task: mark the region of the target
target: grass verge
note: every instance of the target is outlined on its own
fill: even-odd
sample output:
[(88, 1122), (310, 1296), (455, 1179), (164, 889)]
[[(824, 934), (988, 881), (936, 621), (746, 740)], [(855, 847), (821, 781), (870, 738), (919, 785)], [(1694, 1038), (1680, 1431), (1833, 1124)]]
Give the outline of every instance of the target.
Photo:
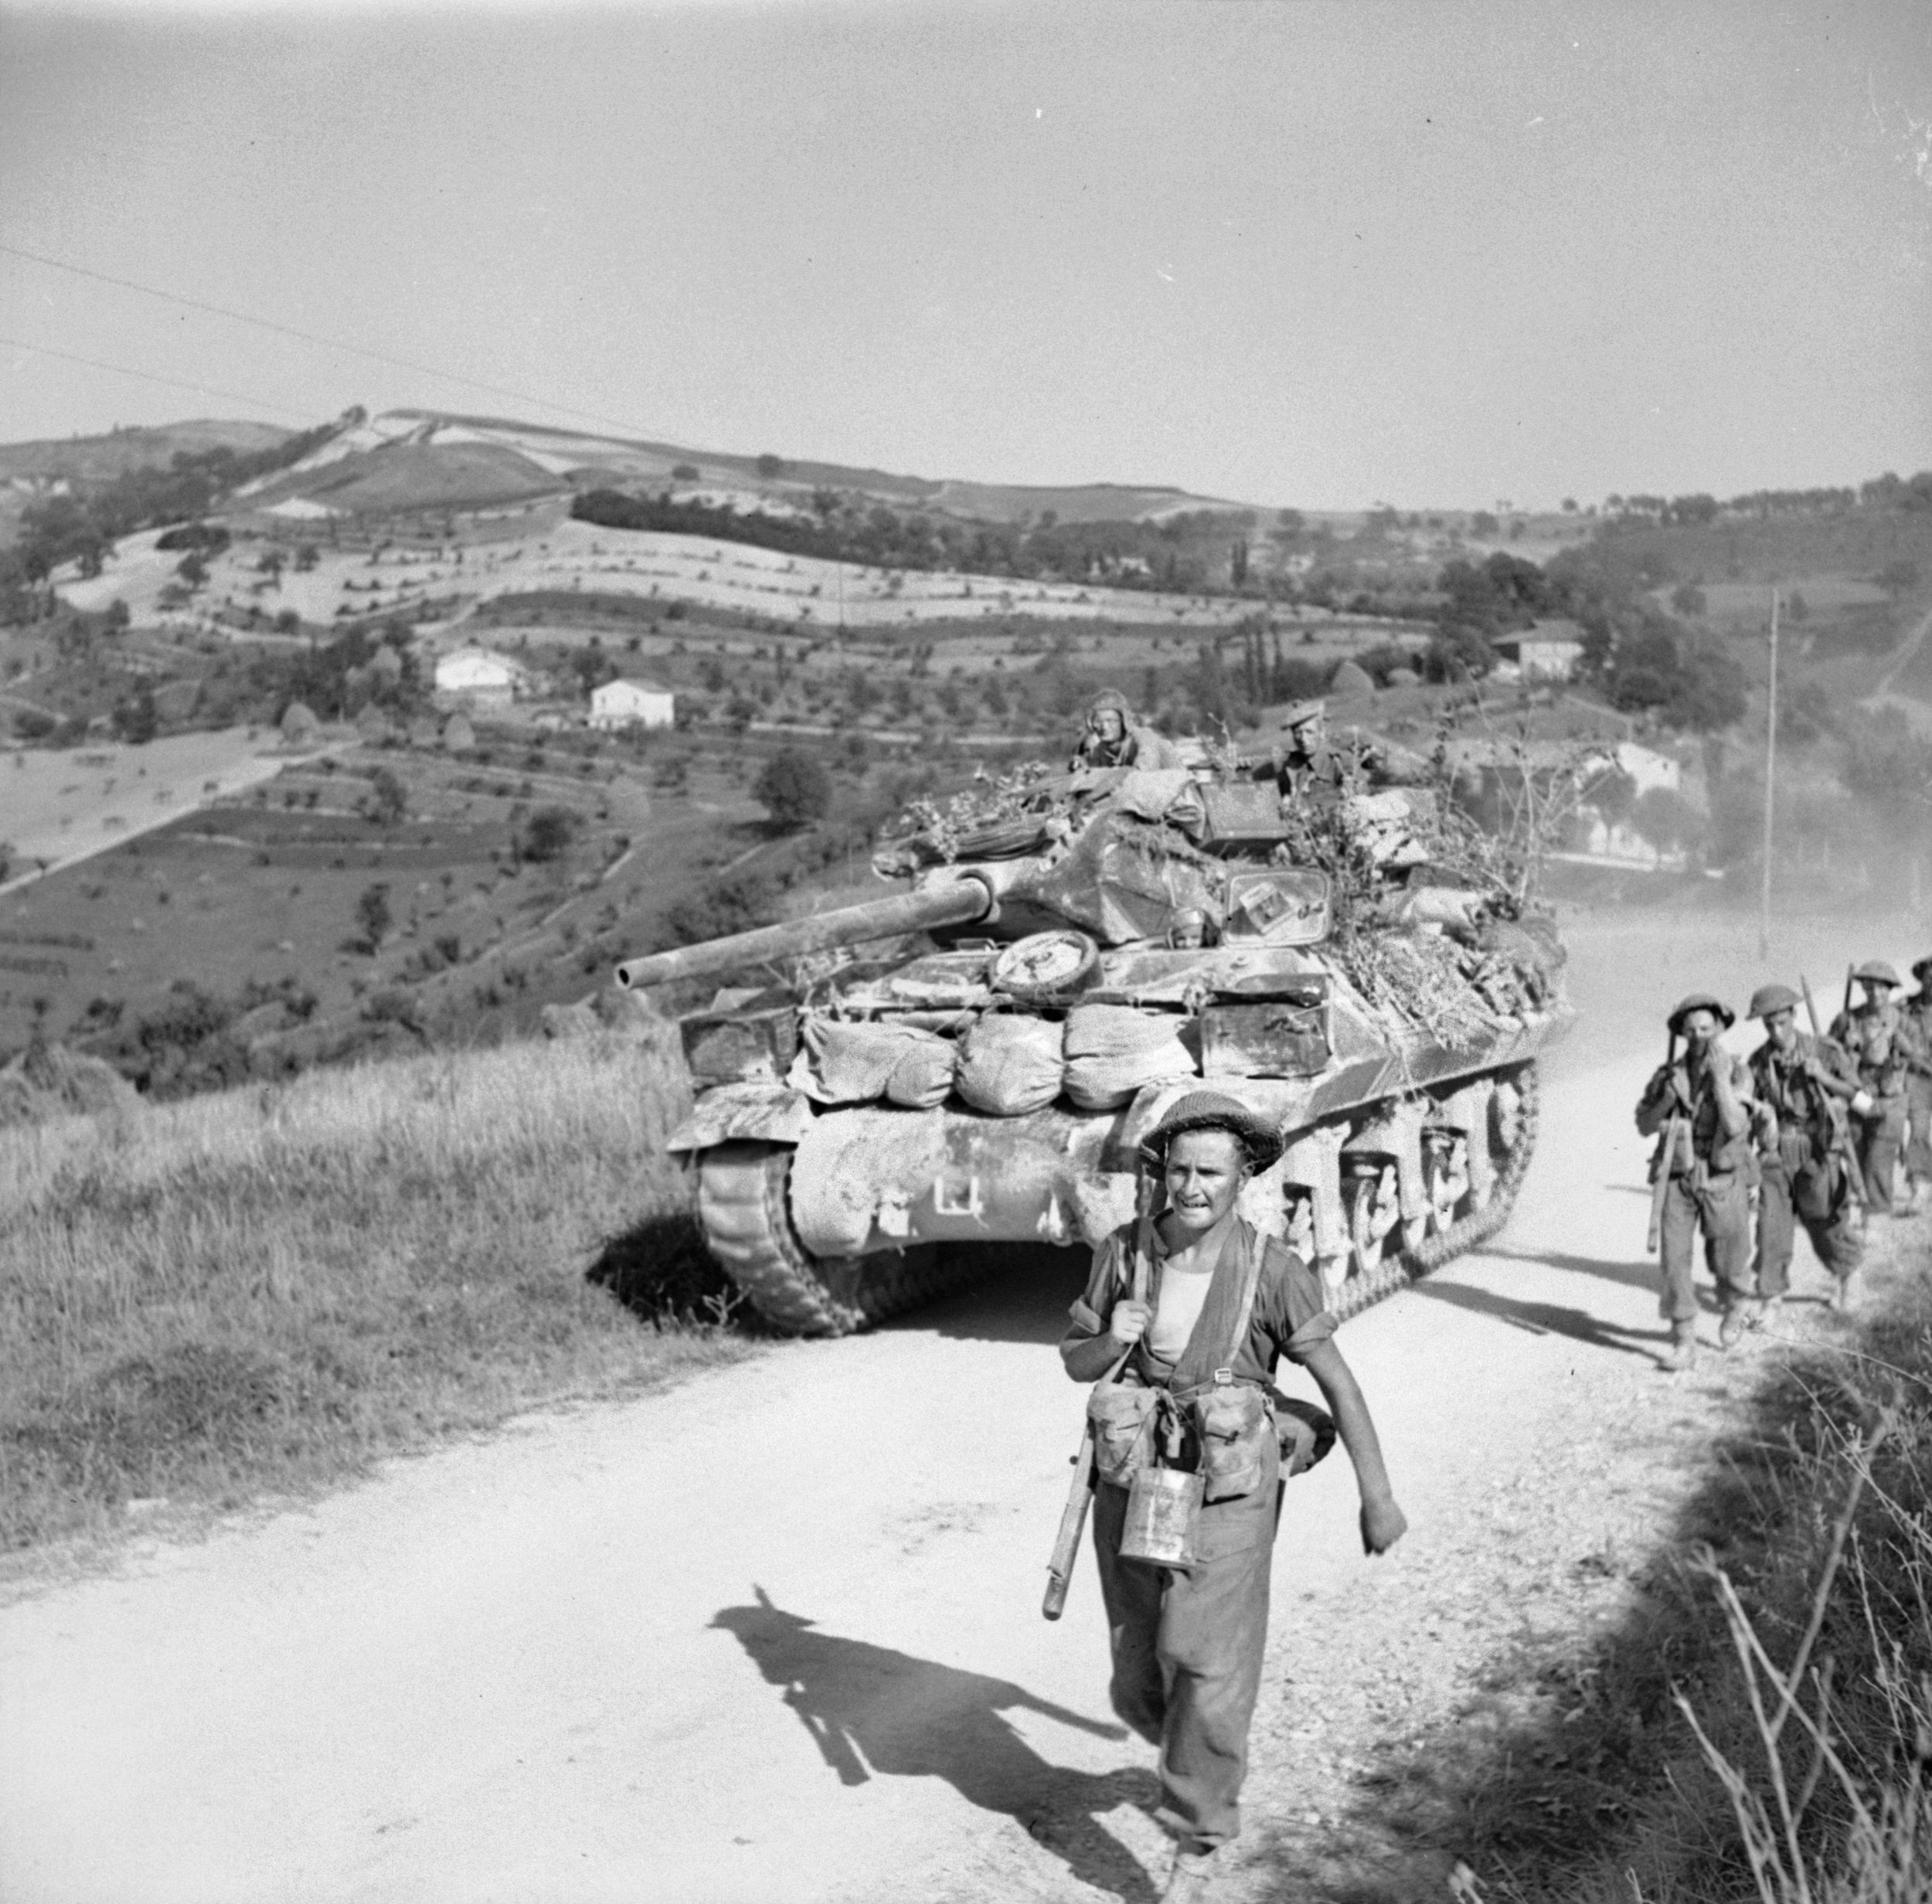
[[(1619, 1621), (1588, 1639), (1533, 1647), (1494, 1663), (1481, 1702), (1440, 1724), (1372, 1781), (1373, 1830), (1457, 1861), (1449, 1892), (1466, 1904), (1921, 1904), (1932, 1890), (1932, 1307), (1931, 1256), (1923, 1225), (1900, 1226), (1879, 1246), (1874, 1287), (1855, 1329), (1768, 1368), (1740, 1427), (1712, 1450), (1705, 1480), (1661, 1538)], [(1345, 1893), (1350, 1901), (1397, 1896), (1373, 1885)]]
[(376, 1457), (487, 1426), (532, 1404), (636, 1391), (754, 1350), (726, 1321), (723, 1286), (698, 1243), (683, 1185), (662, 1146), (686, 1094), (681, 1062), (667, 1041), (594, 1039), (313, 1073), (296, 1081), (0, 1134), (0, 1554), (125, 1528), (130, 1503), (202, 1512), (335, 1482)]

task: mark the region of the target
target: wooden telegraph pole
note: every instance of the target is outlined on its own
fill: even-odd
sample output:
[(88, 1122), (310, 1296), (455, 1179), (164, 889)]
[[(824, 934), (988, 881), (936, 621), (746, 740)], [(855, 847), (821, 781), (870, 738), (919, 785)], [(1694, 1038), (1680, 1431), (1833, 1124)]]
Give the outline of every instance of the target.
[(1774, 586), (1771, 594), (1766, 773), (1764, 814), (1760, 943), (1760, 957), (1768, 957), (1770, 949), (1776, 751), (1778, 639), (1780, 600), (1778, 590)]

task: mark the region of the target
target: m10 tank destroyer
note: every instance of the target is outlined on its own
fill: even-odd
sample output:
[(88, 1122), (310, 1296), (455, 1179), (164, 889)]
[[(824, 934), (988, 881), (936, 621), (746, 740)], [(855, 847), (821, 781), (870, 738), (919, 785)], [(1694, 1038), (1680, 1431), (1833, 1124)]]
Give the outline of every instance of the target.
[[(1243, 1213), (1316, 1265), (1338, 1314), (1352, 1314), (1500, 1228), (1529, 1164), (1537, 1122), (1537, 1056), (1570, 1022), (1554, 978), (1563, 957), (1547, 927), (1524, 918), (1481, 852), (1444, 869), (1458, 835), (1430, 794), (1350, 794), (1313, 813), (1231, 764), (1228, 771), (1110, 768), (1002, 784), (996, 797), (923, 809), (913, 830), (879, 848), (873, 867), (902, 889), (879, 899), (624, 963), (617, 975), (631, 988), (723, 976), (740, 980), (679, 1021), (696, 1100), (671, 1147), (696, 1161), (699, 1216), (709, 1249), (761, 1314), (787, 1333), (838, 1335), (910, 1307), (988, 1265), (987, 1245), (1090, 1245), (1134, 1215), (1137, 1146), (1175, 1097), (1206, 1080), (1272, 1122), (1287, 1140), (1282, 1158), (1243, 1191)], [(744, 983), (761, 967), (783, 982)]]

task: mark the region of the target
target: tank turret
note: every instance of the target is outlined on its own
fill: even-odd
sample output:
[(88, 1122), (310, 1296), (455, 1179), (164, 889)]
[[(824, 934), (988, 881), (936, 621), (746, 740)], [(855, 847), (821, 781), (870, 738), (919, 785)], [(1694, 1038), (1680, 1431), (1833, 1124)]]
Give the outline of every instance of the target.
[[(1174, 1098), (1206, 1078), (1272, 1122), (1284, 1137), (1283, 1158), (1244, 1192), (1244, 1214), (1316, 1264), (1338, 1314), (1359, 1308), (1499, 1228), (1528, 1165), (1536, 1126), (1536, 1057), (1570, 1022), (1555, 981), (1562, 954), (1546, 927), (1496, 916), (1515, 907), (1467, 842), (1429, 795), (1395, 790), (1307, 811), (1272, 784), (1203, 770), (1117, 769), (1019, 778), (941, 810), (926, 805), (875, 855), (875, 871), (910, 887), (877, 900), (625, 963), (617, 974), (629, 986), (771, 971), (775, 961), (799, 960), (787, 981), (730, 987), (680, 1021), (696, 1102), (672, 1147), (696, 1161), (699, 1213), (711, 1250), (768, 1320), (797, 1333), (836, 1334), (865, 1325), (976, 1272), (1000, 1245), (1090, 1245), (1132, 1214), (1135, 1147)], [(823, 955), (889, 940), (901, 951), (830, 964)]]

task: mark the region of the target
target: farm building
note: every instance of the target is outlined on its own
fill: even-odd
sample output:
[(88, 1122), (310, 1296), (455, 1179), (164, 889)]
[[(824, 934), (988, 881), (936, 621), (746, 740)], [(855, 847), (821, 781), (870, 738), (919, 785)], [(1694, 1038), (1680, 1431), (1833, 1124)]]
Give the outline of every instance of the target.
[(599, 686), (592, 692), (590, 725), (594, 728), (614, 729), (634, 726), (655, 727), (672, 725), (675, 716), (675, 698), (672, 691), (652, 681), (640, 679), (617, 679)]
[(521, 670), (506, 658), (470, 648), (439, 657), (435, 665), (434, 688), (437, 695), (484, 706), (508, 706), (515, 696)]
[(1530, 629), (1508, 631), (1495, 638), (1492, 644), (1498, 657), (1498, 676), (1523, 679), (1567, 681), (1583, 653), (1583, 631), (1573, 621), (1560, 619), (1538, 621)]

